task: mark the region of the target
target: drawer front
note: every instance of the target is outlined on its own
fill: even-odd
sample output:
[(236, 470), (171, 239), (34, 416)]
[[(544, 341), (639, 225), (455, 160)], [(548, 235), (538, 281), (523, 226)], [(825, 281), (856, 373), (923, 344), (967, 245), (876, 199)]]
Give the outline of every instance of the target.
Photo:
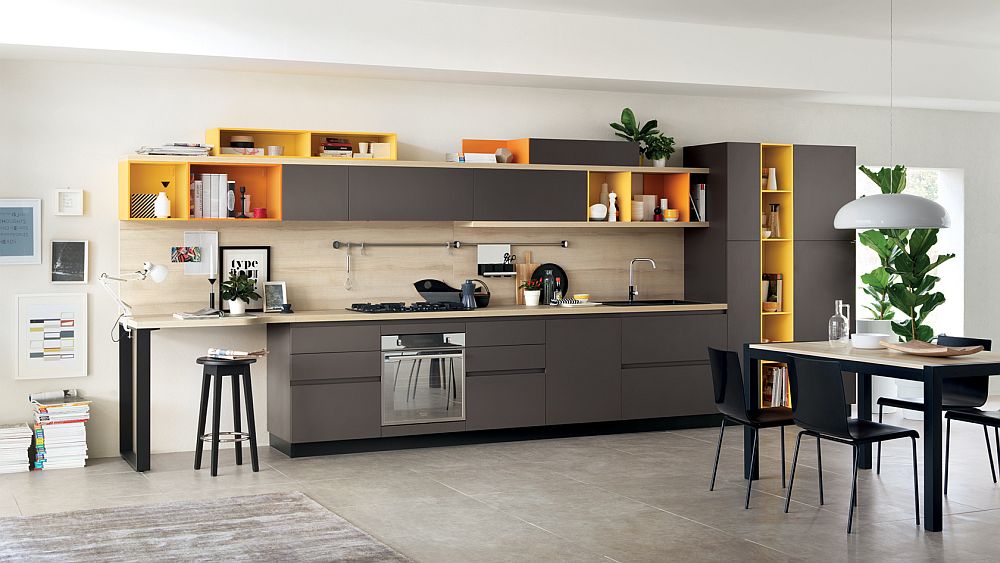
[(446, 333), (461, 333), (466, 331), (466, 324), (453, 322), (437, 323), (413, 323), (387, 324), (381, 325), (381, 335), (388, 335), (427, 334)]
[(542, 371), (545, 367), (545, 344), (536, 345), (480, 347), (466, 349), (466, 369), (467, 373), (514, 371)]
[(302, 325), (293, 325), (291, 329), (291, 354), (333, 352), (370, 351), (380, 350), (380, 338), (378, 325), (359, 325), (306, 324)]
[(467, 413), (467, 430), (480, 430), (537, 426), (545, 425), (545, 375), (541, 373), (512, 373), (486, 376), (469, 376), (466, 381)]
[(290, 380), (294, 382), (305, 381), (368, 378), (381, 378), (381, 353), (373, 351), (367, 352), (351, 352), (302, 354), (290, 356)]
[(470, 347), (479, 346), (499, 346), (533, 344), (545, 344), (545, 320), (516, 320), (514, 321), (495, 321), (473, 322), (468, 323), (466, 328), (467, 338), (466, 345)]
[(356, 382), (348, 383), (292, 385), (291, 390), (291, 443), (300, 443), (380, 437), (381, 432), (380, 394), (381, 388), (380, 382)]
[(713, 414), (717, 413), (710, 367), (706, 365), (681, 366), (622, 369), (622, 419), (638, 419)]
[(623, 318), (622, 323), (622, 365), (636, 364), (674, 362), (707, 361), (707, 347), (725, 348), (727, 343), (726, 326), (726, 316), (722, 314), (700, 314)]

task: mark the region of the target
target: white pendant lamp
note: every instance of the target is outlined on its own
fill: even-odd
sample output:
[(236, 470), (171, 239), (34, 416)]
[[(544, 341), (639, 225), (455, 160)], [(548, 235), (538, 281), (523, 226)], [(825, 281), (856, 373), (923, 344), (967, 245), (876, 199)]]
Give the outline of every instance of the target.
[(944, 207), (934, 201), (914, 195), (904, 194), (877, 194), (861, 197), (842, 206), (835, 216), (834, 225), (836, 229), (904, 229), (927, 228), (950, 228), (950, 218)]

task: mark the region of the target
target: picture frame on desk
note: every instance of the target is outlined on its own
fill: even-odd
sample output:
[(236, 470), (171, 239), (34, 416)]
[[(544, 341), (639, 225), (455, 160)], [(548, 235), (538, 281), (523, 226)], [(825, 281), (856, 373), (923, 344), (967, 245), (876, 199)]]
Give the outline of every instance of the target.
[(251, 300), (246, 309), (249, 312), (264, 312), (264, 295), (265, 283), (270, 280), (270, 246), (219, 246), (219, 270), (220, 286), (218, 298), (219, 308), (224, 311), (228, 311), (228, 303), (221, 299), (221, 282), (228, 280), (235, 274), (244, 274), (255, 282), (256, 292), (261, 295), (261, 299)]
[(282, 312), (283, 304), (288, 303), (286, 286), (286, 282), (282, 281), (268, 281), (264, 283), (264, 312)]

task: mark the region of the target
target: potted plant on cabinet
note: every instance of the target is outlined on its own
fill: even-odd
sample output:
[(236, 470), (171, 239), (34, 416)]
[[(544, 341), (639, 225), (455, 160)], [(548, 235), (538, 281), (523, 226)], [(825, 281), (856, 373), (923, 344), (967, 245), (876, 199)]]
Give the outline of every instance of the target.
[(520, 287), (523, 291), (525, 305), (530, 307), (539, 306), (540, 298), (542, 282), (540, 279), (530, 279), (521, 283)]
[(654, 135), (650, 135), (645, 141), (645, 147), (643, 151), (644, 156), (650, 161), (653, 167), (665, 167), (667, 161), (675, 150), (673, 146), (675, 142), (673, 137), (668, 137), (659, 132)]
[(230, 315), (237, 316), (244, 315), (246, 311), (246, 306), (249, 304), (251, 299), (260, 299), (261, 297), (255, 290), (256, 286), (256, 282), (244, 274), (238, 274), (224, 281), (220, 285), (221, 299), (227, 301), (229, 305)]

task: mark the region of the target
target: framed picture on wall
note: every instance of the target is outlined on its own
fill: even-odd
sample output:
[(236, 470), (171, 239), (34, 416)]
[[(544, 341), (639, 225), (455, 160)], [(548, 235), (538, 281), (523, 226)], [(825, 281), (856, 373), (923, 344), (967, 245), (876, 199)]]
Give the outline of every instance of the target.
[(84, 211), (84, 194), (83, 190), (66, 188), (68, 189), (60, 189), (56, 190), (56, 199), (57, 207), (54, 215), (65, 216), (82, 216)]
[[(219, 274), (220, 282), (228, 280), (235, 275), (244, 274), (250, 279), (255, 281), (257, 293), (264, 296), (264, 283), (270, 280), (270, 246), (220, 246), (219, 251)], [(247, 311), (263, 311), (264, 301), (263, 297), (259, 299), (251, 300), (247, 307)], [(221, 282), (219, 298), (220, 309), (228, 311), (228, 303), (221, 299)]]
[(20, 379), (36, 379), (88, 376), (88, 302), (86, 293), (61, 293), (57, 294), (35, 294), (14, 296), (14, 313), (16, 343), (15, 378)]
[(42, 264), (41, 236), (41, 199), (0, 199), (0, 265), (7, 264)]
[(86, 284), (89, 280), (89, 241), (83, 240), (51, 240), (50, 259), (51, 263), (50, 270), (50, 281), (54, 284)]
[(288, 302), (287, 300), (286, 283), (282, 281), (264, 282), (264, 312), (281, 312), (283, 304)]

